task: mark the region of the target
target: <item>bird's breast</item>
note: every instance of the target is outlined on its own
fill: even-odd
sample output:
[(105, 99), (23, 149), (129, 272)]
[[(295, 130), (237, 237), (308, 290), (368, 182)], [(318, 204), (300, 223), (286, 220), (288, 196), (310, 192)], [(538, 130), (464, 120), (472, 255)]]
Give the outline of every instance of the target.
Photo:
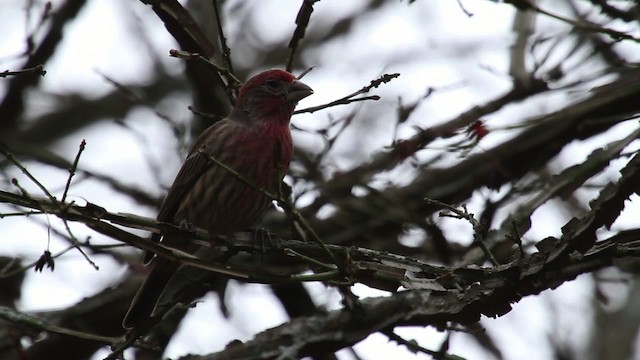
[(244, 173), (260, 186), (270, 191), (276, 190), (278, 185), (288, 170), (293, 153), (293, 148), (291, 134), (288, 126), (282, 126), (278, 124), (271, 125), (267, 124), (240, 137), (236, 143), (243, 147), (238, 149), (244, 159), (241, 169), (237, 169), (239, 173)]
[(272, 201), (270, 197), (266, 196), (258, 187), (276, 196), (279, 185), (287, 171), (292, 157), (293, 149), (289, 127), (268, 127), (249, 131), (238, 131), (229, 143), (232, 148), (225, 151), (225, 156), (213, 154), (215, 158), (221, 161), (254, 185), (252, 185), (220, 166), (213, 164), (200, 176), (193, 188), (187, 195), (177, 215), (196, 226), (208, 229), (210, 233), (224, 235), (247, 229), (257, 221)]

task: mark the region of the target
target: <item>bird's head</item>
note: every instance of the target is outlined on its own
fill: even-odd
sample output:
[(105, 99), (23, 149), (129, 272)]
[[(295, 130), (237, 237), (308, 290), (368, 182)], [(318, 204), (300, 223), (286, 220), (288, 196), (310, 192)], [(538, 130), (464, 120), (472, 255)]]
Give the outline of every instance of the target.
[(265, 119), (269, 119), (275, 116), (279, 120), (288, 122), (298, 101), (312, 94), (313, 90), (307, 85), (296, 79), (296, 77), (287, 71), (274, 69), (265, 71), (256, 75), (250, 79), (241, 87), (237, 101), (235, 106), (233, 112), (248, 120)]

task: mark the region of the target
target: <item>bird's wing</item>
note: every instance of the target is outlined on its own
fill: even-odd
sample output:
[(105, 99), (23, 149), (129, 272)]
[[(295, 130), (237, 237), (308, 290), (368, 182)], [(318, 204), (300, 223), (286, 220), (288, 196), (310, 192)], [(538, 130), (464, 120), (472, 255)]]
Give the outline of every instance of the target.
[[(196, 151), (188, 157), (179, 172), (174, 182), (167, 195), (163, 201), (156, 219), (161, 222), (174, 223), (173, 218), (185, 194), (205, 171), (211, 165), (206, 157)], [(162, 236), (159, 232), (152, 235), (152, 241), (159, 242)], [(145, 252), (145, 262), (150, 261), (155, 254), (151, 252)]]
[(189, 155), (175, 179), (171, 187), (160, 208), (157, 216), (157, 220), (163, 222), (173, 222), (175, 214), (185, 194), (193, 185), (201, 175), (205, 172), (207, 168), (211, 166), (210, 161), (197, 151)]
[[(186, 193), (206, 170), (212, 165), (209, 159), (199, 151), (204, 144), (201, 140), (207, 138), (206, 133), (214, 131), (219, 127), (228, 125), (226, 120), (221, 120), (207, 129), (199, 138), (192, 148), (188, 156), (176, 177), (167, 195), (163, 201), (156, 219), (161, 222), (174, 223), (174, 216), (180, 205), (180, 204)], [(146, 252), (144, 260), (146, 264), (154, 257), (154, 252)], [(153, 233), (151, 240), (158, 243), (162, 237), (162, 234)]]

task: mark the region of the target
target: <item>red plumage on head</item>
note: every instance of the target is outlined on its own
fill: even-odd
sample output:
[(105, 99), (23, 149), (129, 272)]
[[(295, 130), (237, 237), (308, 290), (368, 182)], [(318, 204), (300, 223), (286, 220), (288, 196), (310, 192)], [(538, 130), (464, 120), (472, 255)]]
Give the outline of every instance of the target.
[(275, 121), (288, 126), (288, 122), (298, 101), (307, 96), (313, 93), (310, 87), (297, 80), (295, 76), (287, 71), (274, 69), (275, 70), (268, 70), (258, 74), (247, 81), (240, 90), (238, 98), (234, 108), (230, 116), (232, 120), (255, 122), (259, 120), (264, 121)]
[(286, 71), (277, 69), (272, 69), (260, 73), (256, 75), (250, 79), (241, 87), (240, 92), (238, 98), (238, 103), (245, 97), (247, 93), (256, 88), (270, 81), (278, 81), (287, 84), (289, 84), (296, 80), (296, 77), (292, 74)]

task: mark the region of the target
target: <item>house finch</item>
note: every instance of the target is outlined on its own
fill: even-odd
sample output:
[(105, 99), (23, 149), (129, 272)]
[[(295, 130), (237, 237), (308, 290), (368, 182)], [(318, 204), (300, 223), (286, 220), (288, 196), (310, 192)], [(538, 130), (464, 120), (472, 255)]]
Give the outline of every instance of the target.
[[(255, 76), (245, 83), (240, 90), (235, 106), (227, 117), (206, 129), (196, 141), (161, 206), (157, 217), (158, 221), (190, 225), (208, 230), (211, 235), (227, 235), (244, 230), (254, 224), (271, 203), (271, 199), (222, 167), (211, 161), (211, 157), (233, 169), (256, 185), (274, 194), (287, 171), (292, 156), (293, 146), (289, 126), (289, 122), (297, 102), (313, 93), (312, 89), (287, 72), (280, 70), (268, 70)], [(123, 321), (123, 328), (130, 329), (148, 319), (153, 313), (164, 290), (180, 264), (165, 258), (157, 256), (150, 260), (151, 271), (136, 295)], [(163, 245), (194, 253), (199, 246), (176, 236), (164, 236), (162, 240)], [(159, 242), (161, 236), (155, 233), (151, 239)]]

